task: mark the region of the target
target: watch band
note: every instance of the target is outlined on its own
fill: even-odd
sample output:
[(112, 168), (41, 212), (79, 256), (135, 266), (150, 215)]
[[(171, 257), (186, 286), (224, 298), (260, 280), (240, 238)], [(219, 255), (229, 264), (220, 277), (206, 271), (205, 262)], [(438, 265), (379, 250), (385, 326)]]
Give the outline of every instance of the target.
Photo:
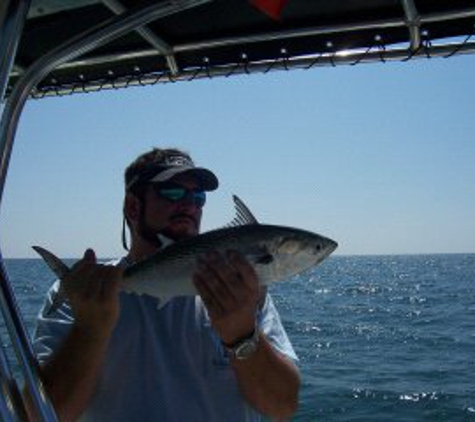
[(253, 331), (251, 335), (245, 338), (240, 340), (232, 345), (223, 344), (228, 354), (238, 360), (244, 360), (248, 358), (253, 355), (256, 351), (258, 347), (259, 343), (259, 335), (260, 333), (256, 326)]

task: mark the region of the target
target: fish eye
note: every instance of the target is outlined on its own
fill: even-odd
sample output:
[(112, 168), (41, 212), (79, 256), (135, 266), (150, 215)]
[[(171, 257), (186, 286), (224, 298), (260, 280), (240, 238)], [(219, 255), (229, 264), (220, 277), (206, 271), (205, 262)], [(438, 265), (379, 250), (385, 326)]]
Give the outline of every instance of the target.
[(322, 246), (321, 244), (317, 244), (315, 247), (316, 252), (320, 252), (322, 250)]

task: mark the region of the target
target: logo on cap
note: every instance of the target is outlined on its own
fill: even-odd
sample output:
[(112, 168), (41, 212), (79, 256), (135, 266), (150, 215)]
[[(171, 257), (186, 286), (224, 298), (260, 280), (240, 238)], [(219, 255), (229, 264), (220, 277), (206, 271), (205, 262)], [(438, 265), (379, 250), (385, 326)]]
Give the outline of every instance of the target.
[(167, 158), (164, 164), (166, 166), (187, 166), (194, 167), (194, 166), (193, 162), (189, 159), (183, 156), (177, 156), (179, 155), (175, 156), (167, 157)]

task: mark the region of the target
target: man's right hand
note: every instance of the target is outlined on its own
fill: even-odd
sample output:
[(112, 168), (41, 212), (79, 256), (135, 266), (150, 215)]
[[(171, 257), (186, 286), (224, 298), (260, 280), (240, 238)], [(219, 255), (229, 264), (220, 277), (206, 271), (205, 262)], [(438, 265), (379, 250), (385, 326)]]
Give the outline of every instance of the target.
[(96, 388), (98, 376), (106, 354), (111, 334), (117, 322), (120, 310), (119, 299), (119, 288), (122, 278), (123, 269), (119, 267), (97, 264), (94, 250), (88, 249), (85, 253), (83, 258), (74, 265), (71, 270), (61, 281), (63, 289), (71, 307), (74, 318), (74, 324), (60, 346), (50, 358), (42, 367), (41, 374), (45, 387), (56, 411), (59, 420), (70, 421), (76, 420), (84, 411), (90, 402)]
[(81, 260), (76, 263), (62, 281), (64, 290), (74, 314), (76, 328), (92, 336), (109, 336), (117, 322), (120, 310), (119, 299), (119, 288), (122, 278), (123, 269), (116, 266), (98, 264), (93, 249), (88, 249)]

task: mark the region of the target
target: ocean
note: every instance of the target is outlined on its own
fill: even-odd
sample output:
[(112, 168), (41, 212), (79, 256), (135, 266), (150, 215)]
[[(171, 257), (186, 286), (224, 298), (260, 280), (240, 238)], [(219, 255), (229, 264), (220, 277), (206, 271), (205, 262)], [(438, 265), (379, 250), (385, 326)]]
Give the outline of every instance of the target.
[[(299, 357), (302, 382), (299, 409), (294, 421), (399, 421), (475, 421), (475, 254), (380, 256), (333, 256), (315, 269), (306, 274), (273, 286), (271, 292), (284, 324)], [(6, 260), (6, 265), (28, 329), (32, 333), (36, 316), (46, 291), (54, 278), (41, 260)], [(1, 338), (5, 341), (3, 325)]]

